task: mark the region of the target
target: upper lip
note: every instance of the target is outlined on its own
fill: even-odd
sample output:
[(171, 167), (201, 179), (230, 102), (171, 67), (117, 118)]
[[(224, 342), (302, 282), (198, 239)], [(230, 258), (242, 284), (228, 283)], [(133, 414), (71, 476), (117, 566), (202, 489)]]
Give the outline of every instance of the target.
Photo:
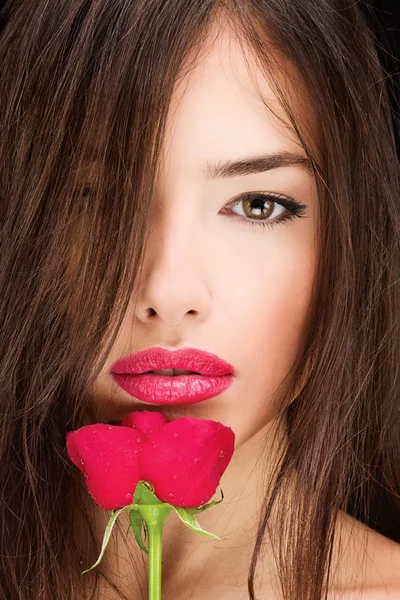
[(134, 375), (154, 370), (177, 369), (190, 370), (205, 376), (213, 376), (234, 375), (235, 371), (234, 367), (224, 360), (211, 353), (193, 348), (185, 347), (179, 350), (173, 351), (160, 347), (154, 347), (129, 356), (124, 357), (113, 364), (110, 369), (110, 373)]

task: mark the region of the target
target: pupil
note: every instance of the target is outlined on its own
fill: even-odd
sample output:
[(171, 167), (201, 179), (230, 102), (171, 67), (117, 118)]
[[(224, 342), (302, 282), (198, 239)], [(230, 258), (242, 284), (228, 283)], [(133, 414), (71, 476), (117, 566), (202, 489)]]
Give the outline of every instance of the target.
[(261, 217), (265, 217), (270, 215), (272, 211), (272, 202), (261, 198), (254, 198), (256, 199), (251, 199), (246, 202), (248, 210), (253, 211), (259, 211), (260, 214), (256, 215), (252, 214), (251, 216)]

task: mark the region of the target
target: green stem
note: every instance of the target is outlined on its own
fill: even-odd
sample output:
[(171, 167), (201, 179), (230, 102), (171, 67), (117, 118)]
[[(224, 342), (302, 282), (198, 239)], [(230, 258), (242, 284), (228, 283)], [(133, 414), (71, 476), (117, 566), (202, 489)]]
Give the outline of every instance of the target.
[(137, 507), (146, 524), (146, 528), (148, 533), (148, 600), (161, 600), (161, 586), (162, 564), (162, 532), (165, 521), (173, 507), (163, 504), (157, 505), (142, 505)]
[(162, 560), (162, 527), (151, 525), (147, 527), (148, 533), (148, 548), (149, 552), (148, 575), (148, 596), (149, 600), (161, 600), (161, 578), (162, 566), (161, 568)]

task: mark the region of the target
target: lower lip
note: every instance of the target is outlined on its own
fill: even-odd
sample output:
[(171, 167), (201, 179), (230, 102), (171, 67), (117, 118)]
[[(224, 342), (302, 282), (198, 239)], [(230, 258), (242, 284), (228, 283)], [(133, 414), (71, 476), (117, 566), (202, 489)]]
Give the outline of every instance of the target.
[(112, 373), (113, 378), (119, 386), (131, 395), (146, 402), (163, 405), (168, 404), (189, 404), (202, 401), (220, 394), (232, 384), (234, 379), (233, 375), (217, 376), (213, 377), (196, 375), (190, 375), (168, 376), (153, 374), (124, 375)]

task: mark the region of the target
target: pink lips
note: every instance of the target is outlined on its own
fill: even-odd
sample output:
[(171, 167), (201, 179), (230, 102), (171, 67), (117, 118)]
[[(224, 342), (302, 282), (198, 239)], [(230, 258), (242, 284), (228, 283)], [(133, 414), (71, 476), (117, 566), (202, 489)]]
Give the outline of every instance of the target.
[[(112, 365), (110, 371), (113, 378), (119, 386), (133, 396), (146, 402), (157, 404), (188, 404), (205, 400), (221, 393), (232, 384), (235, 373), (234, 367), (222, 359), (213, 354), (188, 347), (173, 352), (158, 346), (123, 358)], [(147, 373), (151, 370), (180, 369), (193, 371), (193, 374), (187, 374), (172, 376)]]

